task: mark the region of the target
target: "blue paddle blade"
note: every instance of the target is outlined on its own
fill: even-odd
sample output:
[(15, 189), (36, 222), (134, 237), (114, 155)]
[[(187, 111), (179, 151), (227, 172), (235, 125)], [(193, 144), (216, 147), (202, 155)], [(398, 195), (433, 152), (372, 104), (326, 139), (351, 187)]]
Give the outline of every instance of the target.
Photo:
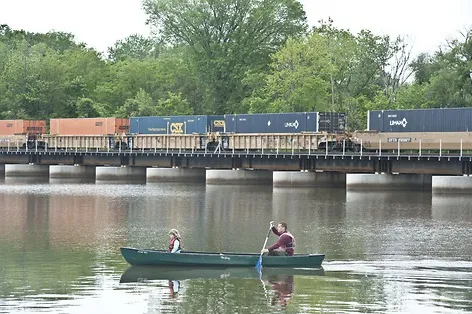
[(258, 260), (255, 267), (258, 269), (260, 269), (262, 266), (262, 255)]

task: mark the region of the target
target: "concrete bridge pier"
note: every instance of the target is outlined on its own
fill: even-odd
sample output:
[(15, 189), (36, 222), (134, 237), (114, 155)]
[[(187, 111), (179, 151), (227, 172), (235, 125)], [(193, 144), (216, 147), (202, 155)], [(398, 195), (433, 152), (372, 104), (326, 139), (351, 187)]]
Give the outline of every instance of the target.
[(434, 193), (472, 193), (472, 176), (433, 176), (432, 181), (432, 188)]
[(58, 178), (62, 179), (77, 178), (95, 178), (95, 166), (69, 165), (51, 165), (49, 168), (49, 174), (50, 178)]
[(346, 181), (346, 174), (338, 172), (318, 172), (296, 171), (273, 171), (273, 187), (314, 187), (318, 186), (327, 187), (345, 187)]
[(146, 180), (149, 182), (205, 182), (206, 173), (206, 169), (190, 168), (146, 168)]
[(273, 179), (273, 175), (272, 171), (262, 170), (250, 170), (240, 169), (232, 170), (210, 169), (206, 169), (206, 183), (209, 184), (272, 184)]
[(29, 164), (5, 164), (5, 177), (30, 177), (49, 176), (49, 165), (40, 165), (31, 163)]
[(5, 173), (5, 164), (0, 164), (0, 175), (4, 175)]
[(123, 181), (132, 180), (145, 181), (146, 177), (146, 167), (121, 166), (123, 167), (104, 167), (96, 167), (96, 180), (99, 181), (101, 180), (106, 181)]
[(369, 190), (431, 190), (432, 184), (432, 175), (426, 174), (387, 174), (384, 173), (380, 174), (346, 174), (346, 189)]

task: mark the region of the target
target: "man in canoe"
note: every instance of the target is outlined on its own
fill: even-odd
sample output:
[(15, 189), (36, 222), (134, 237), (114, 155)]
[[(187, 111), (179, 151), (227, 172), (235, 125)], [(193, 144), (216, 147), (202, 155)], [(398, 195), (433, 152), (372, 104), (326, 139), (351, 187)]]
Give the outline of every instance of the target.
[(272, 245), (268, 248), (261, 251), (261, 253), (268, 253), (269, 256), (291, 256), (294, 254), (295, 242), (295, 238), (291, 233), (287, 231), (287, 222), (280, 222), (276, 229), (272, 220), (270, 226), (272, 231), (275, 235), (279, 236), (278, 241)]

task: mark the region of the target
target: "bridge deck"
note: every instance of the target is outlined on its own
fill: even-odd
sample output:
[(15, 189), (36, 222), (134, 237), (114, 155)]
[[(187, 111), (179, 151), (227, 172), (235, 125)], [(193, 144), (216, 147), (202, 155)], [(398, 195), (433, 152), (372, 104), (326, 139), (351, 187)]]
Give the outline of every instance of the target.
[(73, 150), (45, 149), (0, 149), (0, 164), (25, 164), (29, 163), (53, 165), (59, 164), (70, 165), (121, 166), (207, 168), (222, 169), (259, 169), (285, 171), (283, 170), (332, 171), (351, 173), (418, 173), (453, 175), (472, 175), (472, 153), (457, 153), (437, 152), (425, 153), (401, 151), (393, 153), (377, 152), (332, 152), (282, 151), (218, 151), (214, 152), (185, 150), (103, 150), (77, 149)]

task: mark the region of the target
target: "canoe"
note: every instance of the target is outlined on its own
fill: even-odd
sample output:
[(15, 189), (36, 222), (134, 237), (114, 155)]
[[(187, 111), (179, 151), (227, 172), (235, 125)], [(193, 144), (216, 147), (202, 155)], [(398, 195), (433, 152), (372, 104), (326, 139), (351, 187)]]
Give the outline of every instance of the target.
[[(165, 250), (157, 250), (128, 248), (124, 247), (119, 249), (125, 261), (132, 265), (139, 266), (176, 266), (217, 267), (254, 267), (259, 259), (260, 254), (234, 253), (223, 253), (205, 252), (183, 251), (180, 253), (170, 253)], [(325, 256), (324, 254), (296, 254), (292, 256), (263, 256), (262, 261), (264, 267), (310, 268), (320, 268)]]
[(223, 279), (228, 278), (251, 279), (258, 279), (262, 278), (269, 279), (273, 277), (296, 276), (324, 276), (324, 268), (269, 268), (263, 267), (261, 276), (253, 267), (212, 268), (206, 267), (207, 268), (196, 267), (184, 268), (180, 266), (131, 266), (123, 273), (120, 279), (120, 283), (140, 282), (150, 280), (175, 280), (198, 279)]

